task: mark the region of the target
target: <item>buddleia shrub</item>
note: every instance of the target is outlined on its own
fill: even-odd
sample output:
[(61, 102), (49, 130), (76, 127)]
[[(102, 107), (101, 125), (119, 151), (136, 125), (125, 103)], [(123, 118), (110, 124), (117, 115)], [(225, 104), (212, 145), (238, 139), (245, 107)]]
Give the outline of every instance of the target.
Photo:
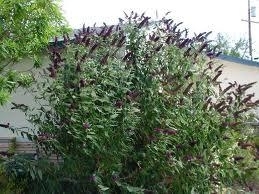
[[(189, 193), (217, 192), (221, 189), (241, 180), (244, 174), (244, 168), (241, 164), (243, 159), (239, 151), (246, 142), (247, 135), (244, 131), (250, 110), (257, 106), (258, 101), (253, 100), (253, 95), (245, 93), (255, 83), (248, 83), (243, 85), (233, 82), (223, 87), (218, 79), (222, 73), (222, 66), (218, 66), (213, 59), (220, 54), (216, 47), (211, 47), (208, 38), (210, 32), (201, 33), (191, 37), (186, 29), (180, 29), (180, 23), (176, 23), (166, 15), (156, 22), (149, 17), (132, 12), (124, 18), (116, 25), (99, 27), (84, 27), (75, 33), (73, 39), (65, 34), (63, 42), (59, 42), (57, 37), (49, 49), (49, 54), (51, 62), (44, 75), (45, 81), (38, 83), (36, 100), (40, 106), (34, 109), (30, 108), (26, 113), (30, 122), (35, 126), (37, 135), (36, 141), (46, 153), (54, 153), (62, 158), (62, 162), (58, 165), (60, 170), (57, 179), (62, 186), (63, 192), (72, 193)], [(70, 185), (70, 191), (66, 186)]]

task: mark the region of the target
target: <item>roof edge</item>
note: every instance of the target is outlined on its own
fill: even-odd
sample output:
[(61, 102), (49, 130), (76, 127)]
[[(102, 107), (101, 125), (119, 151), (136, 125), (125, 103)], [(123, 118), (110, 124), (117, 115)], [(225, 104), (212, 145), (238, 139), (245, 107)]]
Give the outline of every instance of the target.
[(216, 58), (227, 61), (241, 64), (250, 66), (254, 66), (259, 67), (259, 62), (249, 60), (245, 59), (243, 59), (236, 57), (228, 55), (222, 54), (220, 55)]

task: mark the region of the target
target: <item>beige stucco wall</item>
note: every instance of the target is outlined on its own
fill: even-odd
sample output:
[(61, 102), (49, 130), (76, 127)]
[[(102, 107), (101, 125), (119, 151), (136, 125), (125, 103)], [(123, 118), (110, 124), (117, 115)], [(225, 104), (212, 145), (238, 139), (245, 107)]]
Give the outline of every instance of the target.
[[(4, 107), (0, 106), (0, 123), (7, 124), (5, 123), (10, 123), (10, 125), (17, 128), (24, 127), (31, 127), (29, 123), (22, 112), (18, 110), (11, 110), (12, 105), (11, 102), (16, 102), (14, 103), (29, 105), (33, 105), (33, 95), (26, 91), (25, 89), (19, 88), (13, 93), (9, 103), (5, 104)], [(43, 71), (40, 69), (36, 69), (32, 68), (33, 66), (32, 60), (28, 59), (25, 59), (20, 62), (12, 66), (8, 68), (10, 68), (19, 72), (25, 72), (31, 69), (37, 79), (39, 76), (38, 72)], [(13, 134), (9, 129), (3, 128), (0, 127), (0, 137), (10, 137), (17, 136), (17, 134)], [(43, 66), (47, 66), (49, 62), (47, 57), (43, 57)]]
[(247, 91), (247, 92), (251, 93), (255, 93), (255, 98), (258, 98), (259, 100), (259, 67), (246, 65), (242, 64), (235, 63), (226, 61), (218, 60), (217, 59), (217, 63), (220, 65), (221, 64), (225, 65), (223, 67), (223, 72), (221, 77), (220, 78), (222, 82), (226, 83), (236, 81), (241, 84), (245, 84), (253, 82), (258, 82), (252, 88)]
[[(223, 73), (221, 80), (226, 83), (230, 81), (237, 81), (242, 84), (256, 81), (259, 82), (259, 71), (259, 67), (244, 65), (236, 63), (229, 62), (227, 61), (217, 60), (217, 64), (224, 64)], [(31, 126), (26, 120), (23, 113), (17, 110), (11, 110), (12, 105), (9, 103), (4, 106), (5, 107), (0, 107), (0, 123), (9, 123), (13, 126), (20, 127)], [(33, 97), (30, 93), (24, 94), (24, 90), (20, 88), (13, 95), (11, 101), (18, 103), (23, 103), (27, 105), (33, 105)], [(30, 60), (26, 59), (12, 67), (18, 71), (24, 71), (30, 69), (32, 65), (32, 63)], [(7, 137), (14, 136), (16, 135), (4, 128), (0, 128), (0, 137)], [(257, 99), (259, 99), (259, 83), (258, 83), (248, 92), (254, 92)], [(49, 63), (46, 57), (44, 61), (44, 67)], [(40, 70), (34, 70), (35, 73)]]

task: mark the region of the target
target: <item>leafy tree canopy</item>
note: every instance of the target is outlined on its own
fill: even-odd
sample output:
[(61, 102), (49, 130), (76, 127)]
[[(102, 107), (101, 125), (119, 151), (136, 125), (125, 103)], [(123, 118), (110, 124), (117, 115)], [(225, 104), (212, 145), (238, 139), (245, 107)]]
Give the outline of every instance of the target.
[(28, 56), (33, 58), (37, 67), (40, 63), (38, 57), (49, 42), (52, 37), (64, 32), (67, 31), (66, 25), (59, 6), (59, 0), (0, 0), (0, 74), (0, 105), (7, 101), (10, 91), (16, 86), (17, 76), (13, 73), (8, 72), (7, 75), (4, 71), (4, 68), (9, 64), (15, 62), (24, 57)]
[(218, 33), (215, 39), (215, 43), (214, 43), (223, 53), (224, 54), (236, 57), (245, 58), (247, 58), (248, 52), (248, 41), (244, 38), (240, 38), (237, 40), (230, 40), (232, 39), (228, 36), (224, 34), (220, 33)]

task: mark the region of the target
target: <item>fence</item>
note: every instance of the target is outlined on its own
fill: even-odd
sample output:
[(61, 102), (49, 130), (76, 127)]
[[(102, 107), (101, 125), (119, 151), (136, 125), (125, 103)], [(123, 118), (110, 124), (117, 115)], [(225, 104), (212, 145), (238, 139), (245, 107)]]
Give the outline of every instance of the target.
[[(32, 156), (36, 160), (37, 160), (39, 155), (44, 155), (41, 151), (41, 154), (35, 143), (27, 141), (26, 142), (18, 141), (18, 143), (15, 139), (11, 138), (0, 138), (0, 156), (7, 157), (14, 154), (27, 154)], [(53, 154), (52, 155), (48, 157), (49, 161), (53, 163), (58, 163), (62, 161), (57, 155)], [(10, 148), (13, 147), (12, 149), (13, 153), (10, 152)]]

